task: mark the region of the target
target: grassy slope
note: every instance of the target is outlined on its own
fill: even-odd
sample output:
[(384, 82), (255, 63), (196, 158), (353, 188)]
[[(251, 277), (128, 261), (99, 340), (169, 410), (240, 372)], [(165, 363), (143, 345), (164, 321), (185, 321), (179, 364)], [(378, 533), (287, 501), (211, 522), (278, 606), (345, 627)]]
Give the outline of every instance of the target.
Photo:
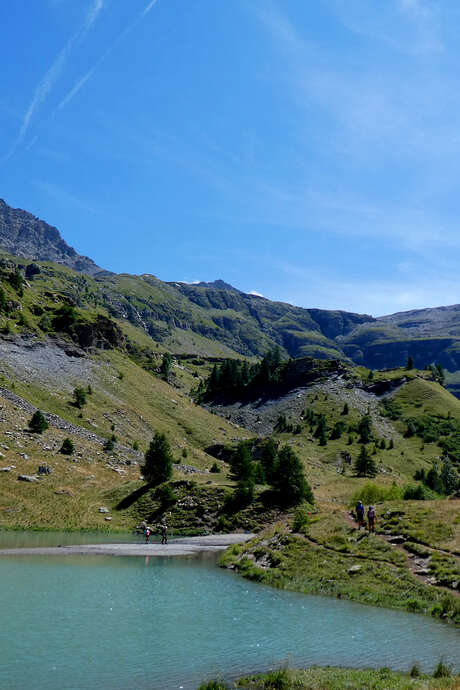
[[(2, 383), (46, 412), (52, 412), (103, 437), (115, 433), (121, 444), (129, 445), (136, 439), (144, 452), (155, 429), (167, 433), (175, 459), (200, 468), (209, 468), (214, 460), (203, 449), (214, 442), (227, 443), (244, 436), (244, 432), (190, 402), (186, 395), (143, 370), (119, 352), (107, 351), (95, 357), (96, 367), (90, 381), (93, 391), (79, 418), (79, 410), (70, 404), (72, 386), (81, 382), (68, 382), (59, 388), (45, 381), (26, 383), (13, 375)], [(16, 465), (16, 469), (9, 473), (0, 473), (0, 526), (77, 528), (81, 527), (130, 528), (136, 523), (131, 514), (114, 511), (109, 525), (97, 511), (97, 507), (103, 505), (114, 506), (117, 500), (110, 501), (111, 492), (130, 479), (133, 488), (139, 487), (139, 467), (120, 464), (125, 475), (120, 475), (105, 465), (110, 458), (103, 452), (100, 444), (72, 436), (79, 458), (67, 459), (57, 452), (67, 433), (51, 428), (41, 436), (30, 435), (26, 431), (29, 415), (18, 411), (9, 401), (2, 400), (4, 421), (0, 423), (0, 442), (9, 447), (0, 461), (0, 466)], [(49, 464), (55, 472), (38, 485), (16, 481), (18, 473), (33, 474), (40, 463)], [(113, 464), (122, 463), (129, 456), (121, 450), (114, 452)], [(70, 490), (72, 497), (53, 493), (61, 487)], [(21, 459), (19, 452), (26, 452), (30, 460)], [(179, 479), (184, 475), (178, 469), (174, 478)], [(43, 445), (52, 446), (51, 452), (44, 449)], [(14, 438), (7, 434), (13, 430)], [(187, 458), (181, 457), (186, 450)]]
[[(460, 678), (431, 678), (424, 676), (417, 678), (412, 678), (408, 675), (391, 671), (385, 668), (379, 670), (367, 669), (362, 670), (327, 667), (325, 668), (313, 668), (305, 670), (285, 670), (273, 671), (263, 675), (253, 676), (240, 679), (237, 683), (237, 687), (247, 690), (378, 690), (410, 690), (440, 690), (445, 688), (456, 689), (460, 688)], [(227, 687), (223, 684), (214, 688), (214, 690), (223, 690)], [(207, 690), (206, 685), (202, 685), (202, 690)]]
[[(348, 433), (321, 448), (308, 427), (298, 435), (278, 434), (279, 441), (290, 443), (304, 461), (307, 477), (314, 487), (318, 513), (311, 518), (301, 534), (293, 534), (289, 520), (270, 528), (247, 545), (231, 547), (224, 558), (223, 564), (237, 568), (244, 576), (276, 586), (300, 591), (340, 596), (367, 603), (447, 616), (460, 622), (460, 602), (442, 590), (428, 585), (413, 576), (408, 567), (407, 555), (377, 537), (363, 537), (350, 522), (347, 513), (352, 496), (370, 480), (354, 477), (353, 469), (341, 463), (341, 451), (348, 451), (356, 459), (360, 446), (358, 442), (348, 445)], [(435, 549), (448, 549), (453, 553), (459, 553), (460, 539), (460, 506), (458, 501), (441, 500), (429, 502), (405, 501), (390, 501), (376, 506), (380, 525), (388, 531), (404, 535), (411, 541), (423, 541)], [(426, 443), (422, 451), (421, 439), (403, 437), (404, 421), (392, 422), (381, 415), (379, 406), (370, 407), (375, 436), (388, 439), (389, 431), (394, 442), (394, 449), (378, 450), (374, 458), (382, 471), (373, 481), (377, 486), (391, 488), (394, 482), (399, 486), (413, 482), (413, 472), (420, 467), (428, 468), (442, 454), (436, 443)], [(460, 416), (460, 402), (437, 384), (413, 373), (414, 378), (393, 394), (403, 408), (403, 417), (410, 417), (427, 413)], [(356, 400), (354, 391), (326, 382), (313, 387), (306, 397), (306, 405), (317, 413), (326, 413), (330, 427), (340, 419), (355, 423), (363, 412), (353, 406)], [(431, 566), (433, 576), (444, 574), (444, 581), (451, 584), (460, 581), (459, 560), (436, 551)], [(350, 412), (345, 418), (341, 413), (345, 402), (349, 402)], [(398, 516), (383, 520), (383, 514), (392, 511)], [(361, 568), (355, 573), (347, 572), (354, 564)]]

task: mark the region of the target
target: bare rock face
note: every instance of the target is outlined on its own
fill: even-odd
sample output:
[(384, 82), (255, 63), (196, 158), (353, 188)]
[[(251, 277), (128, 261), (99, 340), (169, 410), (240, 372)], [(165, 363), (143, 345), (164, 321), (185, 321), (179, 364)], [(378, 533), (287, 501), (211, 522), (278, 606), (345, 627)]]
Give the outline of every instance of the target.
[(31, 259), (56, 262), (70, 267), (77, 271), (91, 275), (96, 275), (103, 270), (93, 262), (90, 258), (80, 255), (63, 240), (58, 230), (30, 213), (21, 209), (15, 209), (9, 206), (4, 200), (0, 199), (0, 249), (11, 254)]

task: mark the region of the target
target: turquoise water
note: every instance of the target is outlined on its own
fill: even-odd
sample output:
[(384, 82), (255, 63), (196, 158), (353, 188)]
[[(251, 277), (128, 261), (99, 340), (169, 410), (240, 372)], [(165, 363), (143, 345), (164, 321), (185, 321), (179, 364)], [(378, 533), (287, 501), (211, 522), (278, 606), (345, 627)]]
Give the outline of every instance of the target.
[[(38, 547), (54, 547), (58, 546), (87, 544), (108, 543), (143, 543), (144, 539), (142, 534), (95, 531), (57, 531), (59, 530), (41, 531), (0, 530), (0, 549), (9, 548)], [(161, 538), (156, 535), (152, 535), (150, 541), (159, 541)]]
[(217, 568), (213, 555), (165, 559), (72, 556), (0, 558), (0, 687), (5, 690), (160, 690), (196, 688), (203, 680), (219, 675), (229, 678), (249, 672), (267, 669), (286, 660), (298, 667), (314, 664), (389, 667), (406, 670), (415, 659), (427, 670), (432, 669), (441, 656), (460, 670), (460, 635), (455, 629), (425, 617), (363, 606), (343, 601), (280, 591), (245, 581), (234, 574)]

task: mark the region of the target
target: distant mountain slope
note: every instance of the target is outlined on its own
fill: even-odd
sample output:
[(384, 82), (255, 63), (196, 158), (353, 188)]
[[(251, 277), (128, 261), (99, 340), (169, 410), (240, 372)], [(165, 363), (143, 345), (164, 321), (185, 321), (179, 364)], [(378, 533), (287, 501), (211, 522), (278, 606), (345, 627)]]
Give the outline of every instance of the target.
[[(275, 345), (279, 345), (285, 356), (344, 360), (376, 369), (404, 366), (411, 355), (419, 369), (430, 363), (439, 363), (451, 373), (448, 383), (456, 392), (460, 392), (460, 379), (455, 372), (460, 372), (460, 305), (402, 312), (376, 319), (371, 316), (338, 310), (307, 309), (245, 293), (221, 280), (191, 284), (180, 282), (164, 282), (149, 274), (138, 276), (123, 274), (117, 275), (101, 269), (89, 258), (81, 256), (63, 240), (58, 230), (25, 211), (12, 208), (0, 199), (0, 249), (16, 256), (61, 264), (84, 275), (73, 274), (68, 269), (46, 266), (33, 282), (41, 301), (48, 301), (50, 291), (72, 301), (83, 310), (102, 310), (107, 315), (128, 323), (144, 338), (148, 337), (172, 353), (216, 357), (242, 355), (251, 357), (262, 355)], [(33, 311), (41, 308), (31, 304), (30, 323), (37, 321)], [(14, 316), (10, 315), (11, 327)]]
[(408, 311), (382, 317), (371, 323), (358, 326), (342, 340), (341, 345), (345, 354), (356, 363), (360, 363), (373, 368), (386, 368), (404, 365), (408, 357), (412, 356), (416, 366), (422, 368), (426, 364), (434, 362), (438, 363), (451, 372), (460, 370), (460, 305), (449, 306)]
[(67, 265), (77, 271), (94, 275), (103, 270), (93, 262), (90, 258), (80, 255), (64, 241), (57, 229), (24, 210), (13, 208), (0, 198), (0, 245), (3, 250), (11, 254), (37, 260), (50, 261)]

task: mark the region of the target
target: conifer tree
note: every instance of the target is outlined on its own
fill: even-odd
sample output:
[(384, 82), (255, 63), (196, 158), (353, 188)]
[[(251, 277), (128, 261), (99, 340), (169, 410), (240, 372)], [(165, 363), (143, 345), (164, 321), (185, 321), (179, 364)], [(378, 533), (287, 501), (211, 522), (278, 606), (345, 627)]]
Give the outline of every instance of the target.
[(357, 476), (364, 477), (374, 477), (377, 473), (376, 466), (374, 460), (367, 450), (366, 446), (362, 445), (359, 455), (355, 462), (355, 471)]
[(275, 474), (270, 482), (278, 495), (278, 499), (281, 504), (287, 506), (297, 505), (304, 501), (311, 503), (315, 502), (312, 490), (305, 477), (302, 463), (294, 451), (289, 446), (285, 446), (279, 451), (278, 461)]
[(69, 438), (65, 438), (63, 442), (59, 452), (62, 454), (71, 456), (74, 452), (74, 445), (71, 439)]
[(371, 418), (369, 414), (365, 414), (362, 418), (359, 423), (358, 427), (358, 431), (360, 435), (359, 443), (366, 444), (371, 440), (372, 434), (372, 427)]
[(278, 451), (277, 446), (274, 440), (270, 438), (264, 444), (262, 450), (261, 461), (264, 471), (266, 479), (270, 484), (277, 466), (278, 458)]
[(152, 484), (160, 484), (168, 480), (172, 474), (173, 457), (171, 452), (169, 443), (165, 434), (156, 432), (153, 437), (148, 449), (145, 454), (145, 460), (144, 464), (141, 468), (145, 479)]
[(246, 479), (252, 476), (252, 460), (247, 443), (243, 442), (239, 443), (230, 461), (231, 471), (230, 478), (237, 481), (241, 479)]
[(172, 364), (172, 357), (170, 353), (166, 351), (163, 355), (162, 361), (160, 369), (162, 377), (166, 380), (168, 379), (170, 372)]
[(414, 361), (412, 356), (410, 355), (409, 354), (406, 365), (406, 370), (412, 370), (414, 367)]
[(445, 495), (450, 495), (454, 493), (458, 488), (460, 484), (459, 476), (448, 457), (445, 457), (443, 463), (440, 474), (440, 479), (443, 485)]
[(39, 409), (33, 415), (29, 422), (29, 429), (34, 433), (40, 434), (47, 429), (48, 429), (49, 425), (45, 418), (43, 414)]

